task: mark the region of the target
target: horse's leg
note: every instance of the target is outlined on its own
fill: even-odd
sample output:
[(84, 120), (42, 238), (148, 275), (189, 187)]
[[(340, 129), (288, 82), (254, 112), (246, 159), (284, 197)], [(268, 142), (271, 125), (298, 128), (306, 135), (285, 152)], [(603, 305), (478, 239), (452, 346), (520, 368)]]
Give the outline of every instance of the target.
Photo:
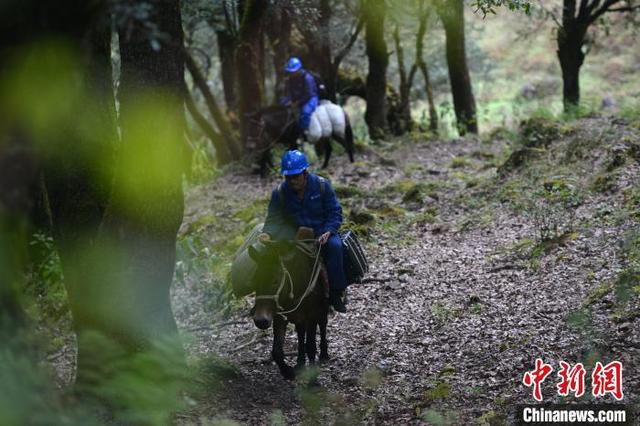
[(324, 311), (319, 322), (320, 336), (320, 354), (319, 358), (320, 362), (327, 362), (330, 358), (328, 354), (327, 329), (327, 324), (328, 320), (327, 313)]
[(354, 161), (354, 141), (353, 132), (348, 115), (344, 111), (345, 123), (345, 133), (343, 141), (344, 143), (341, 142), (345, 147), (349, 157), (351, 163), (355, 162)]
[(316, 332), (317, 322), (311, 319), (306, 322), (306, 352), (309, 363), (311, 365), (315, 364), (317, 348), (316, 343)]
[(273, 328), (274, 338), (272, 352), (272, 357), (278, 366), (283, 377), (288, 380), (293, 380), (295, 377), (295, 373), (294, 369), (286, 364), (284, 353), (284, 343), (287, 321), (278, 315), (276, 315), (273, 321)]
[(305, 325), (302, 323), (296, 324), (296, 329), (298, 341), (298, 347), (296, 369), (301, 369), (305, 364), (305, 330), (306, 332)]
[(327, 167), (332, 153), (332, 147), (330, 139), (325, 139), (323, 143), (325, 143), (325, 150), (324, 148), (325, 157), (324, 162), (322, 166), (323, 169)]

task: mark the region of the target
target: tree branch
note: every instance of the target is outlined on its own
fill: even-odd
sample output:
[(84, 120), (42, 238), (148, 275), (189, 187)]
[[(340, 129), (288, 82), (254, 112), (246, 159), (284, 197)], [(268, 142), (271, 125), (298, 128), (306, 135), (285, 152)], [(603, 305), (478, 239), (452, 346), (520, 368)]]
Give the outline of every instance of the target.
[(206, 118), (199, 112), (190, 92), (186, 89), (186, 83), (184, 89), (185, 93), (184, 97), (187, 108), (192, 117), (213, 145), (216, 150), (218, 164), (223, 165), (230, 162), (230, 155), (228, 149), (222, 141), (222, 135), (216, 132)]
[(589, 0), (581, 0), (580, 3), (577, 19), (581, 20), (587, 17), (589, 13), (587, 9), (588, 9), (589, 4)]
[(635, 10), (640, 9), (640, 5), (635, 5), (637, 6), (631, 6), (615, 8), (611, 8), (606, 11), (607, 12), (630, 12)]
[(240, 155), (239, 149), (231, 128), (224, 115), (218, 106), (212, 93), (207, 84), (206, 79), (199, 69), (195, 61), (186, 48), (184, 50), (185, 64), (193, 78), (194, 82), (204, 96), (207, 106), (217, 126), (224, 138), (228, 149), (233, 159), (238, 159)]
[(361, 14), (357, 21), (355, 29), (352, 33), (347, 43), (338, 53), (334, 59), (333, 63), (334, 69), (338, 68), (341, 62), (348, 53), (354, 44), (358, 37), (364, 25), (364, 21)]
[(620, 2), (622, 0), (606, 0), (601, 7), (594, 12), (594, 13), (589, 16), (588, 23), (590, 24), (594, 22), (610, 9), (609, 8), (615, 4)]

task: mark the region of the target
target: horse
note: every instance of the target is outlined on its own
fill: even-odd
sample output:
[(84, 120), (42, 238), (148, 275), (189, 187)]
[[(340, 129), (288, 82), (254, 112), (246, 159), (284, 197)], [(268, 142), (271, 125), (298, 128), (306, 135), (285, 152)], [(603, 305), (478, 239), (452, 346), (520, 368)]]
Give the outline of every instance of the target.
[[(275, 105), (263, 108), (246, 115), (248, 120), (247, 135), (247, 145), (255, 148), (261, 152), (260, 159), (260, 171), (264, 176), (267, 166), (274, 167), (269, 150), (277, 143), (282, 143), (290, 149), (297, 149), (297, 139), (302, 136), (301, 132), (298, 126), (298, 114), (291, 107)], [(341, 107), (323, 99), (313, 113), (309, 130), (307, 136), (309, 142), (313, 143), (318, 157), (324, 155), (323, 169), (327, 167), (333, 150), (330, 140), (334, 139), (344, 147), (349, 157), (350, 162), (354, 162), (354, 154), (353, 131), (347, 114)]]
[[(318, 327), (320, 332), (320, 352), (319, 361), (323, 362), (329, 359), (326, 331), (329, 311), (328, 292), (328, 283), (320, 253), (320, 248), (315, 240), (311, 229), (301, 227), (294, 241), (277, 241), (265, 243), (261, 251), (249, 245), (248, 254), (257, 264), (255, 280), (256, 299), (253, 316), (254, 324), (260, 329), (267, 329), (272, 325), (274, 334), (272, 352), (272, 357), (278, 366), (283, 377), (288, 380), (294, 379), (298, 370), (304, 367), (307, 358), (310, 365), (315, 364), (317, 351), (316, 342), (316, 334)], [(287, 325), (291, 321), (295, 326), (298, 342), (297, 362), (295, 368), (288, 365), (284, 358), (284, 344)]]

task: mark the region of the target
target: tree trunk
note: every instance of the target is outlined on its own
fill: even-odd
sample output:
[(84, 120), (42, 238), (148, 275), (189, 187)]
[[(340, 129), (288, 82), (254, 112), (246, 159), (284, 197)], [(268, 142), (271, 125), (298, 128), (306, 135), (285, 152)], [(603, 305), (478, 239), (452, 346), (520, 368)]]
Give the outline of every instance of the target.
[[(51, 38), (61, 42), (52, 47), (48, 44), (36, 55), (30, 55), (40, 88), (44, 93), (42, 99), (23, 93), (25, 102), (38, 103), (40, 119), (54, 121), (42, 135), (28, 127), (22, 131), (36, 142), (32, 146), (48, 148), (35, 153), (44, 169), (56, 246), (61, 258), (67, 292), (77, 338), (78, 352), (76, 379), (78, 386), (89, 385), (122, 367), (129, 357), (111, 357), (114, 343), (119, 355), (149, 347), (163, 337), (177, 337), (177, 329), (169, 304), (169, 288), (173, 276), (176, 236), (183, 212), (182, 184), (184, 109), (181, 95), (184, 76), (181, 20), (178, 0), (155, 0), (148, 20), (141, 22), (132, 17), (120, 34), (122, 66), (120, 92), (123, 143), (119, 145), (117, 172), (113, 175), (115, 127), (113, 91), (110, 52), (110, 11), (105, 10), (107, 2), (57, 2), (53, 5), (41, 2), (26, 2), (41, 18), (20, 29), (26, 33), (24, 50), (33, 48), (27, 42)], [(59, 105), (41, 103), (62, 93), (66, 97), (63, 110), (54, 110)], [(161, 40), (150, 39), (144, 25), (152, 22), (163, 36)], [(20, 122), (34, 119), (28, 113), (18, 111)], [(95, 344), (99, 334), (109, 346)], [(152, 98), (159, 103), (144, 102)]]
[(321, 76), (324, 82), (331, 80), (332, 74), (332, 49), (331, 47), (330, 24), (332, 13), (330, 2), (329, 0), (320, 0), (319, 15), (319, 32), (318, 36), (319, 40), (317, 56), (319, 64), (317, 71)]
[(433, 90), (426, 62), (422, 61), (419, 66), (423, 75), (425, 82), (429, 111), (429, 130), (436, 134), (438, 133), (438, 121), (437, 112), (434, 101)]
[(410, 100), (411, 80), (408, 78), (404, 61), (404, 51), (401, 42), (399, 28), (396, 24), (393, 36), (394, 40), (398, 65), (398, 70), (400, 78), (399, 94), (400, 98), (399, 107), (399, 116), (397, 121), (398, 125), (393, 130), (394, 134), (401, 135), (412, 129), (413, 123), (411, 116), (411, 105)]
[(239, 34), (239, 39), (236, 54), (236, 67), (238, 79), (239, 97), (238, 101), (241, 126), (241, 138), (245, 145), (245, 152), (254, 154), (259, 147), (248, 145), (247, 136), (248, 114), (261, 108), (263, 100), (263, 79), (261, 64), (261, 42), (263, 34), (262, 27), (263, 16), (268, 6), (268, 0), (246, 0), (242, 6), (243, 11)]
[(437, 112), (434, 101), (433, 91), (427, 64), (424, 59), (424, 39), (427, 29), (427, 22), (430, 13), (425, 1), (422, 0), (419, 5), (419, 25), (416, 37), (416, 55), (415, 64), (411, 71), (409, 79), (410, 85), (412, 85), (415, 72), (419, 68), (422, 73), (424, 79), (429, 109), (429, 130), (436, 134), (438, 133), (438, 123)]
[(586, 30), (577, 24), (572, 22), (563, 22), (563, 27), (558, 29), (557, 42), (558, 48), (557, 53), (562, 71), (563, 85), (563, 97), (564, 111), (569, 112), (579, 106), (580, 98), (579, 73), (585, 57), (582, 48), (584, 41), (584, 37)]
[(267, 34), (270, 41), (273, 52), (273, 58), (275, 74), (275, 100), (278, 101), (280, 97), (285, 95), (285, 81), (284, 68), (290, 52), (290, 39), (292, 26), (290, 12), (288, 8), (281, 4), (275, 11), (267, 30)]
[(33, 153), (16, 132), (12, 132), (5, 128), (6, 133), (2, 134), (3, 142), (0, 146), (0, 338), (5, 348), (22, 352), (22, 339), (25, 335), (23, 330), (28, 322), (21, 301), (22, 290), (21, 285), (24, 281), (24, 268), (26, 260), (28, 238), (26, 218), (29, 217), (34, 204), (33, 195), (37, 186), (37, 168)]
[(211, 142), (216, 150), (216, 159), (219, 165), (228, 164), (231, 160), (230, 155), (224, 143), (222, 135), (216, 132), (209, 122), (199, 111), (194, 101), (185, 84), (185, 104), (191, 116)]
[(225, 31), (216, 31), (221, 71), (221, 76), (223, 85), (225, 101), (228, 111), (235, 111), (237, 107), (236, 86), (236, 79), (235, 50), (236, 48), (235, 37), (225, 30)]
[(223, 165), (229, 162), (224, 160), (228, 158), (237, 161), (240, 157), (240, 152), (238, 145), (231, 127), (225, 116), (218, 106), (213, 94), (209, 88), (205, 77), (200, 71), (196, 62), (187, 52), (183, 52), (186, 65), (193, 78), (194, 83), (199, 89), (203, 95), (207, 106), (224, 140), (224, 146), (216, 146), (216, 150), (221, 154), (220, 158)]
[[(151, 44), (148, 37), (153, 37), (140, 22), (130, 21), (120, 28), (121, 82), (119, 92), (122, 142), (112, 193), (97, 240), (96, 250), (89, 254), (97, 275), (93, 288), (76, 288), (74, 297), (84, 301), (90, 300), (92, 305), (83, 307), (93, 324), (130, 350), (143, 350), (164, 339), (177, 337), (177, 328), (171, 308), (169, 291), (174, 271), (176, 236), (183, 217), (184, 201), (182, 192), (184, 113), (184, 63), (181, 18), (178, 0), (155, 0), (150, 19), (166, 37)], [(79, 354), (83, 340), (79, 337)], [(86, 360), (88, 366), (93, 360)]]
[(476, 109), (466, 57), (463, 0), (450, 0), (443, 3), (438, 9), (438, 13), (443, 23), (446, 37), (446, 54), (453, 100), (459, 132), (462, 136), (468, 132), (478, 133), (478, 127)]
[(367, 106), (365, 114), (365, 120), (368, 126), (369, 134), (372, 139), (378, 139), (383, 138), (387, 130), (386, 73), (388, 62), (388, 56), (386, 44), (384, 37), (385, 5), (384, 0), (367, 0), (364, 11), (366, 22), (365, 26), (366, 32), (366, 53), (368, 58), (369, 70), (366, 81), (367, 97)]

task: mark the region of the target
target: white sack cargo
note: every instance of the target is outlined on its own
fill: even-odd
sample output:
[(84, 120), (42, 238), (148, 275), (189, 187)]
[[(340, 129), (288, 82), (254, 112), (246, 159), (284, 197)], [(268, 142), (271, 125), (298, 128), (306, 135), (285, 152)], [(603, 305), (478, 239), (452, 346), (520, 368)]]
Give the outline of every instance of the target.
[(307, 136), (309, 142), (314, 143), (323, 138), (328, 138), (334, 135), (342, 138), (345, 136), (346, 122), (344, 114), (341, 107), (327, 100), (322, 100), (312, 115)]

